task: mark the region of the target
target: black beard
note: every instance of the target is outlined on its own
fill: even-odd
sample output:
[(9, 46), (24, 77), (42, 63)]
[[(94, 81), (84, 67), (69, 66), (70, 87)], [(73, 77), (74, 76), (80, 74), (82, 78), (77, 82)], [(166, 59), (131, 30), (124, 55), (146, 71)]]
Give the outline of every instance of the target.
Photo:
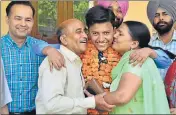
[(114, 25), (117, 29), (122, 23), (123, 21), (123, 18), (121, 19), (116, 17), (116, 19)]
[[(173, 25), (173, 20), (172, 20), (168, 22), (161, 21), (156, 24), (153, 24), (154, 28), (156, 29), (159, 34), (159, 35), (163, 35), (167, 33), (172, 29)], [(160, 26), (161, 23), (166, 24), (164, 26)]]

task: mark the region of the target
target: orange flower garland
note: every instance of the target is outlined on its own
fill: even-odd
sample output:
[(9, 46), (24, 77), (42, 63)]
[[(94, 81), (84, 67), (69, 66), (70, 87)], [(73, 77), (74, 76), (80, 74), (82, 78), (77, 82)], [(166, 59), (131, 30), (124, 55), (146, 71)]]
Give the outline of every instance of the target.
[[(110, 83), (112, 82), (111, 75), (111, 71), (114, 66), (116, 66), (119, 61), (121, 57), (118, 53), (111, 48), (111, 47), (107, 49), (107, 50), (103, 52), (104, 58), (105, 56), (108, 61), (108, 63), (107, 64), (103, 63), (97, 63), (99, 62), (98, 55), (98, 51), (95, 47), (91, 42), (89, 39), (88, 46), (88, 47), (86, 51), (81, 57), (83, 63), (82, 72), (84, 77), (86, 81), (91, 80), (93, 78), (94, 78), (102, 85), (103, 82)], [(99, 114), (99, 112), (94, 109), (89, 109), (88, 112), (88, 114)], [(105, 91), (109, 91), (109, 89), (105, 89)], [(108, 114), (107, 112), (105, 113), (100, 113), (103, 114)]]

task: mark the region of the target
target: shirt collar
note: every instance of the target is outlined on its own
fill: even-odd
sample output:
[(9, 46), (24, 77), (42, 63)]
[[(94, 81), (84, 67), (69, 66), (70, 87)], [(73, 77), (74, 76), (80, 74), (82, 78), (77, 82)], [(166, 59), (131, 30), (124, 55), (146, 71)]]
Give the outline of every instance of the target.
[(174, 30), (173, 36), (172, 40), (176, 40), (176, 30)]
[[(176, 38), (176, 31), (175, 29), (172, 37), (172, 41), (173, 39), (175, 42)], [(153, 39), (156, 40), (160, 40), (159, 37), (158, 33), (155, 34)]]
[[(7, 40), (6, 44), (9, 46), (11, 46), (15, 44), (17, 45), (15, 41), (13, 40), (9, 34), (8, 34), (4, 36)], [(28, 35), (23, 45), (26, 44), (24, 45), (29, 46), (30, 43), (30, 39)]]
[(67, 58), (72, 62), (78, 62), (82, 63), (80, 57), (73, 52), (64, 46), (62, 45), (60, 46), (60, 50), (64, 55), (65, 57), (66, 55), (66, 59)]

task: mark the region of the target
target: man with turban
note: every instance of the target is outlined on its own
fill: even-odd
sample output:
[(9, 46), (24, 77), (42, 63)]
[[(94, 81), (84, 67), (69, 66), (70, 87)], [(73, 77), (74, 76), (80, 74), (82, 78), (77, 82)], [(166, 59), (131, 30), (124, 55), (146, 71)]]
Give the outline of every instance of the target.
[[(107, 90), (109, 89), (109, 85), (111, 85), (107, 83), (111, 83), (111, 79), (110, 74), (112, 67), (117, 64), (120, 58), (120, 56), (114, 52), (114, 50), (109, 47), (102, 52), (98, 51), (96, 45), (94, 46), (91, 42), (89, 42), (87, 50), (88, 49), (82, 59), (83, 59), (83, 73), (85, 78), (86, 76), (86, 79), (90, 79), (93, 76), (101, 82), (106, 89)], [(123, 21), (123, 19), (127, 12), (128, 8), (128, 1), (98, 1), (98, 5), (111, 9), (114, 13), (116, 17), (116, 29)], [(59, 57), (58, 51), (53, 49), (52, 47), (47, 44), (37, 44), (34, 49), (35, 49), (36, 53), (40, 55), (43, 53), (44, 55), (48, 55), (50, 57), (54, 57), (54, 59), (49, 62), (52, 63), (55, 65), (54, 63), (59, 61), (59, 59), (55, 57)], [(105, 62), (101, 63), (101, 68), (96, 68), (99, 67), (99, 62), (103, 61), (100, 59), (105, 59), (109, 62), (112, 64), (110, 64)], [(95, 113), (90, 111), (90, 114), (98, 114), (98, 112)], [(89, 62), (94, 62), (94, 64), (90, 64)], [(107, 28), (109, 27), (104, 27)], [(56, 60), (58, 61), (53, 61)], [(102, 28), (101, 26), (100, 28)], [(57, 63), (56, 65), (58, 65)], [(91, 75), (92, 74), (94, 75)]]
[[(133, 56), (132, 54), (130, 59), (134, 66), (138, 64), (141, 65), (142, 65), (144, 61), (145, 61), (148, 56), (149, 56), (154, 59), (155, 62), (158, 68), (165, 68), (169, 66), (171, 62), (172, 61), (167, 58), (169, 58), (166, 54), (166, 53), (159, 49), (155, 50), (150, 50), (152, 49), (148, 50), (148, 53), (145, 53), (148, 55), (140, 55), (141, 53), (138, 54), (141, 56), (136, 56), (134, 51), (134, 55)], [(116, 20), (115, 25), (117, 28), (122, 24), (124, 17), (127, 13), (129, 7), (129, 3), (128, 0), (119, 1), (115, 0), (115, 1), (98, 0), (98, 3), (97, 4), (105, 7), (106, 8), (110, 8), (114, 13), (116, 17)], [(148, 48), (144, 48), (144, 50), (146, 49), (150, 49)]]
[[(154, 47), (160, 47), (173, 53), (174, 54), (176, 54), (176, 31), (174, 28), (174, 24), (176, 21), (176, 0), (159, 0), (155, 1), (149, 1), (147, 8), (147, 13), (149, 20), (157, 32), (151, 39), (150, 45)], [(145, 48), (147, 49), (142, 49), (134, 52), (132, 55), (136, 57), (141, 57), (142, 55), (146, 55), (147, 58), (149, 52), (152, 50), (150, 48)], [(168, 95), (169, 100), (172, 100), (171, 109), (171, 113), (176, 113), (176, 109), (173, 107), (176, 107), (176, 105), (175, 101), (176, 97), (175, 94), (173, 95)], [(164, 81), (168, 68), (162, 68), (164, 69), (159, 69), (161, 75)], [(139, 60), (139, 58), (137, 58), (133, 60)], [(167, 87), (171, 87), (170, 86), (166, 86), (166, 91), (167, 89)], [(173, 92), (175, 92), (176, 90), (175, 88)], [(171, 64), (169, 63), (168, 63), (169, 65)], [(165, 82), (167, 82), (166, 80)], [(175, 84), (174, 82), (173, 84)]]
[[(160, 47), (173, 53), (174, 54), (176, 54), (176, 31), (174, 28), (174, 24), (176, 20), (176, 0), (160, 0), (156, 1), (150, 1), (147, 8), (147, 14), (150, 21), (153, 26), (156, 30), (157, 31), (157, 35), (154, 35), (152, 39), (151, 44), (153, 46)], [(172, 114), (175, 114), (176, 112), (176, 102), (175, 104), (176, 99), (175, 98), (176, 96), (171, 94), (172, 95), (167, 95), (169, 100), (171, 100), (172, 103), (170, 103), (171, 111)], [(165, 77), (167, 71), (167, 67), (166, 69), (160, 69), (160, 72), (163, 78)], [(166, 85), (166, 90), (167, 92), (167, 87), (171, 87)], [(176, 89), (172, 89), (174, 90), (175, 93)], [(165, 82), (167, 82), (166, 80)]]
[[(176, 0), (158, 0), (156, 1), (149, 1), (147, 8), (147, 14), (150, 21), (153, 26), (157, 32), (151, 39), (150, 45), (154, 47), (160, 47), (173, 53), (174, 54), (176, 54), (176, 31), (174, 28), (174, 23), (176, 20)], [(160, 69), (160, 72), (163, 79), (164, 79), (167, 71), (167, 67), (166, 69)], [(145, 53), (147, 52), (142, 51)], [(142, 53), (141, 51), (140, 53)]]
[[(176, 32), (174, 28), (174, 23), (176, 20), (176, 0), (159, 0), (155, 1), (149, 1), (147, 8), (147, 13), (149, 20), (157, 32), (151, 39), (151, 42), (148, 44), (154, 47), (160, 47), (173, 53), (174, 54), (176, 54)], [(147, 57), (148, 57), (150, 52), (153, 51), (152, 49), (148, 48), (143, 48), (132, 53), (131, 58), (134, 58), (130, 61), (133, 63), (136, 61), (134, 60), (141, 61), (140, 63), (143, 63)], [(171, 63), (172, 62), (168, 60), (167, 63), (169, 64), (165, 64), (168, 66), (162, 67), (162, 65), (158, 65), (163, 69), (159, 69), (160, 71), (160, 73), (163, 79), (164, 80), (167, 70)], [(157, 53), (158, 55), (161, 53)], [(140, 57), (144, 57), (143, 59)]]
[[(48, 44), (46, 41), (45, 43), (39, 44), (35, 44), (33, 45), (33, 49), (35, 53), (41, 56), (46, 55), (50, 56), (49, 57), (51, 68), (52, 69), (53, 65), (56, 69), (60, 69), (63, 65), (64, 67), (64, 63), (63, 56), (55, 49), (59, 49), (60, 47), (60, 45), (56, 44)], [(124, 16), (126, 15), (128, 10), (129, 4), (128, 0), (120, 1), (110, 1), (112, 0), (108, 1), (100, 0), (98, 1), (98, 5), (102, 6), (106, 8), (108, 8), (112, 10), (116, 17), (115, 18), (115, 22), (114, 26), (117, 28), (122, 24)]]
[(110, 8), (114, 13), (116, 17), (116, 25), (115, 23), (116, 27), (120, 26), (123, 21), (124, 16), (126, 15), (129, 7), (129, 2), (127, 1), (108, 1), (98, 0), (98, 5), (104, 6), (106, 8)]

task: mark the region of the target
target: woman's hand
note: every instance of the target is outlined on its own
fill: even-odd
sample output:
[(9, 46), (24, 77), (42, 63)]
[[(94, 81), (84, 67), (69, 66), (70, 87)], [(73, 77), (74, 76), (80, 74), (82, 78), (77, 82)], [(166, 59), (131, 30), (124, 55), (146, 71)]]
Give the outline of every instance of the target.
[(175, 113), (176, 115), (176, 108), (171, 108), (170, 111), (170, 113), (174, 115)]

